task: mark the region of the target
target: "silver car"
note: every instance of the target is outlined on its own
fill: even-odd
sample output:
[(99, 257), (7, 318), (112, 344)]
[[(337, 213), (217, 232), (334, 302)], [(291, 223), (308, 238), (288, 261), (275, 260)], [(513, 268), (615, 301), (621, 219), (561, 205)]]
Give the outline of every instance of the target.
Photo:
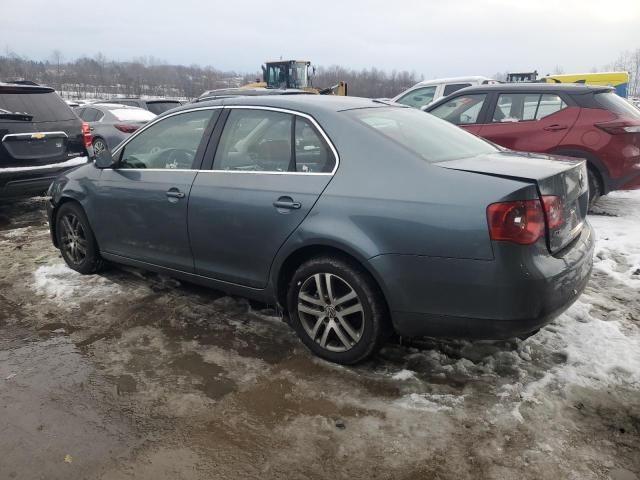
[(154, 113), (141, 108), (115, 104), (103, 103), (105, 104), (93, 104), (76, 108), (74, 110), (81, 119), (89, 124), (93, 139), (93, 147), (96, 155), (105, 150), (114, 148), (139, 128), (156, 117)]

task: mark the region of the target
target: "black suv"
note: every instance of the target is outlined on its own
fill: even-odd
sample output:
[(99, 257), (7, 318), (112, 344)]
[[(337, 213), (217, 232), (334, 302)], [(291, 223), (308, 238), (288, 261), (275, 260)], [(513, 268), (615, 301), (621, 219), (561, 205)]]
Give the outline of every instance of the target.
[(44, 193), (54, 178), (65, 170), (87, 162), (91, 146), (91, 136), (88, 125), (84, 124), (52, 88), (36, 85), (5, 83), (0, 83), (0, 198), (22, 197)]
[(151, 99), (129, 98), (114, 98), (106, 100), (101, 100), (100, 103), (118, 104), (137, 107), (150, 111), (157, 115), (174, 108), (181, 106), (182, 104), (179, 100), (169, 99)]

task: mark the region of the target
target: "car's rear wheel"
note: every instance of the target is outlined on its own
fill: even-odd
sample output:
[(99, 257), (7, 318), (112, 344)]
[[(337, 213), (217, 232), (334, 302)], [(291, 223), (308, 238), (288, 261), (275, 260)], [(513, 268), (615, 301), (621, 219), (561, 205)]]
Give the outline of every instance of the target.
[(380, 290), (368, 273), (355, 263), (342, 258), (320, 257), (305, 262), (295, 272), (289, 285), (287, 301), (291, 322), (304, 344), (318, 356), (337, 363), (352, 364), (362, 361), (373, 353), (380, 345), (388, 330), (387, 325), (388, 319), (387, 309)]
[(57, 212), (56, 221), (56, 232), (57, 242), (64, 260), (69, 267), (83, 274), (95, 273), (102, 268), (103, 262), (100, 256), (95, 238), (83, 209), (76, 203), (70, 202), (62, 205)]
[(105, 151), (108, 149), (106, 142), (101, 138), (95, 138), (93, 141), (93, 147), (94, 153), (96, 156)]

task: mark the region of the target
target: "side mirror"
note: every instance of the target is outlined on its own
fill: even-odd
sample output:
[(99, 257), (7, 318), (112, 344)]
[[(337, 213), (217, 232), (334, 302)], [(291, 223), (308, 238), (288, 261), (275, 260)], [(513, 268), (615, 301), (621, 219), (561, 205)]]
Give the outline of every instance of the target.
[(115, 161), (111, 153), (108, 149), (105, 149), (96, 156), (95, 163), (96, 167), (102, 169), (113, 168), (115, 165)]

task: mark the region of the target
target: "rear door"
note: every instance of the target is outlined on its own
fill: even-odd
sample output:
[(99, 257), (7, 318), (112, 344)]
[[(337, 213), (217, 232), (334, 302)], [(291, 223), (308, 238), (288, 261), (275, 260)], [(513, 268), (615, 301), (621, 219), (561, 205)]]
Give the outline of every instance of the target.
[(571, 101), (555, 93), (521, 93), (505, 92), (497, 95), (488, 112), (486, 123), (482, 125), (477, 134), (507, 148), (519, 151), (538, 152), (549, 152), (559, 145), (577, 119), (580, 111), (578, 107), (570, 106)]
[(193, 272), (193, 259), (189, 245), (187, 226), (187, 209), (190, 190), (219, 110), (209, 108), (183, 112), (166, 117), (134, 136), (114, 154), (118, 160), (117, 168), (103, 170), (97, 182), (95, 200), (92, 204), (93, 214), (100, 218), (100, 222), (95, 222), (95, 233), (102, 250), (108, 253), (186, 272)]
[(252, 107), (227, 107), (229, 112), (223, 129), (218, 133), (220, 138), (215, 152), (207, 153), (213, 159), (211, 171), (199, 172), (194, 182), (189, 201), (189, 230), (197, 274), (223, 281), (261, 289), (266, 286), (271, 263), (280, 247), (305, 218), (332, 177), (338, 162), (337, 153), (314, 119), (301, 113)]

